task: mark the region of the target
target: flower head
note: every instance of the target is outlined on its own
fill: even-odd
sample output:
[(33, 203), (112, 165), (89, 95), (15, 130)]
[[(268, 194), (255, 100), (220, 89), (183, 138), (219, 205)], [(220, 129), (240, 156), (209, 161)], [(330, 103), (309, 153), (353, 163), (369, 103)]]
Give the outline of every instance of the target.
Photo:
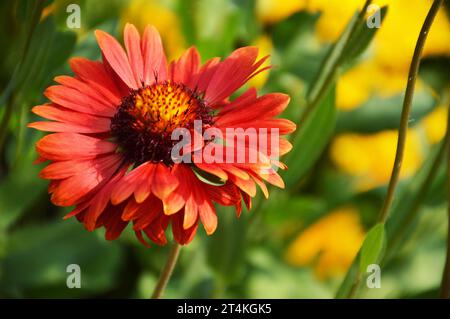
[(251, 199), (256, 193), (257, 184), (268, 197), (267, 188), (264, 181), (280, 187), (285, 186), (275, 168), (286, 168), (277, 158), (292, 148), (288, 141), (279, 136), (295, 131), (295, 125), (290, 121), (274, 117), (283, 111), (289, 102), (289, 97), (279, 93), (268, 94), (258, 97), (255, 89), (251, 88), (235, 99), (229, 97), (252, 77), (265, 69), (261, 67), (266, 58), (257, 59), (258, 51), (255, 47), (239, 48), (223, 61), (216, 57), (201, 65), (199, 53), (192, 46), (179, 59), (168, 64), (159, 35), (155, 28), (148, 26), (141, 37), (134, 25), (126, 24), (124, 32), (125, 51), (113, 36), (101, 31), (95, 32), (103, 57), (102, 62), (78, 58), (71, 59), (70, 64), (75, 76), (59, 76), (54, 79), (59, 85), (49, 86), (44, 94), (52, 102), (32, 108), (33, 112), (52, 121), (35, 122), (28, 125), (39, 130), (54, 132), (39, 140), (36, 146), (40, 162), (50, 161), (39, 176), (50, 180), (49, 190), (53, 204), (61, 206), (76, 206), (65, 218), (75, 216), (90, 231), (102, 226), (106, 228), (106, 239), (116, 239), (130, 221), (139, 240), (147, 246), (149, 240), (158, 244), (166, 244), (166, 229), (170, 224), (175, 240), (181, 244), (188, 244), (195, 234), (200, 221), (209, 235), (216, 230), (218, 220), (214, 204), (235, 206), (237, 214), (241, 213), (243, 201), (250, 210)]

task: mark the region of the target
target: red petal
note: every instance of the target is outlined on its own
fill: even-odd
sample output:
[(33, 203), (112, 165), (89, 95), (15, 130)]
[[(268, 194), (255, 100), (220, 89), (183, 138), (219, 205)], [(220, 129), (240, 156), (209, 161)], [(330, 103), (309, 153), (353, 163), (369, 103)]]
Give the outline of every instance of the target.
[[(147, 183), (148, 175), (153, 169), (154, 163), (146, 162), (131, 171), (122, 178), (117, 184), (113, 190), (111, 196), (111, 200), (114, 205), (116, 205), (122, 202), (135, 192), (138, 187), (140, 187), (141, 183)], [(141, 199), (142, 193), (139, 193), (139, 199)], [(148, 183), (152, 183), (150, 181)]]
[[(254, 129), (258, 134), (259, 129), (267, 129), (268, 131), (271, 129), (279, 129), (278, 135), (283, 135), (290, 134), (296, 130), (296, 124), (289, 120), (280, 118), (273, 118), (271, 119), (266, 119), (248, 120), (243, 122), (226, 124), (226, 128), (240, 128), (245, 129), (249, 128)], [(225, 129), (222, 126), (221, 129)], [(226, 135), (223, 136), (227, 137)]]
[(190, 228), (195, 223), (197, 222), (198, 216), (198, 207), (196, 201), (195, 201), (193, 196), (191, 195), (187, 200), (185, 204), (185, 208), (184, 211), (185, 211), (183, 224), (183, 228), (186, 229)]
[(143, 83), (144, 79), (143, 75), (144, 69), (141, 47), (140, 36), (138, 31), (134, 25), (127, 23), (124, 30), (124, 38), (125, 46), (127, 51), (129, 62), (133, 71), (136, 82)]
[(115, 114), (115, 110), (111, 107), (99, 102), (91, 97), (75, 89), (60, 85), (56, 85), (48, 87), (43, 94), (50, 100), (56, 104), (60, 105), (72, 110), (83, 113), (100, 116), (107, 117), (111, 117)]
[(81, 79), (85, 82), (92, 86), (102, 94), (111, 104), (116, 105), (120, 105), (121, 96), (119, 88), (109, 75), (107, 71), (102, 63), (97, 61), (92, 61), (84, 58), (78, 57), (70, 59), (69, 63), (76, 76)]
[(85, 221), (84, 222), (85, 226), (88, 230), (92, 230), (96, 227), (98, 219), (103, 212), (110, 201), (111, 193), (113, 188), (119, 179), (124, 175), (126, 171), (126, 167), (125, 167), (114, 175), (112, 179), (105, 185), (101, 188), (99, 192), (93, 197), (89, 204), (89, 207), (85, 217)]
[(282, 138), (280, 138), (279, 143), (279, 154), (280, 156), (284, 155), (289, 152), (292, 148), (293, 147), (291, 143), (286, 139)]
[(231, 181), (238, 187), (243, 191), (249, 195), (249, 196), (254, 197), (256, 194), (256, 187), (254, 181), (251, 179), (246, 180), (238, 178), (233, 175), (230, 178)]
[(83, 113), (75, 112), (65, 108), (55, 105), (39, 105), (32, 108), (32, 112), (42, 117), (53, 120), (66, 123), (75, 124), (80, 126), (84, 126), (89, 128), (98, 126), (101, 127), (105, 127), (110, 125), (110, 120), (109, 118), (94, 116)]
[(206, 198), (205, 198), (202, 203), (199, 207), (199, 212), (200, 218), (207, 234), (210, 235), (216, 230), (217, 226), (217, 216), (214, 207), (210, 201)]
[(147, 26), (144, 31), (141, 46), (143, 56), (144, 68), (144, 81), (146, 85), (150, 85), (155, 82), (155, 75), (158, 79), (158, 81), (165, 81), (167, 78), (167, 63), (163, 48), (162, 43), (160, 36), (158, 32), (155, 28), (151, 26)]
[(164, 245), (168, 242), (165, 235), (165, 231), (168, 225), (169, 219), (166, 215), (162, 215), (144, 230), (144, 231), (149, 238), (150, 239), (154, 242), (159, 245)]
[(163, 200), (163, 204), (164, 214), (169, 215), (171, 215), (177, 213), (185, 204), (185, 199), (180, 193), (178, 189), (181, 187), (179, 187), (167, 197)]
[(138, 210), (135, 214), (136, 217), (133, 229), (136, 230), (141, 230), (147, 227), (155, 220), (163, 215), (163, 210), (161, 201), (154, 196), (149, 196), (146, 201), (141, 204)]
[(199, 68), (200, 64), (200, 55), (195, 47), (191, 47), (182, 55), (178, 61), (173, 62), (170, 66), (170, 73), (172, 81), (179, 83), (183, 83), (191, 89), (194, 90), (196, 89), (198, 73)]
[(140, 83), (136, 80), (133, 73), (125, 51), (115, 38), (107, 33), (100, 30), (96, 30), (95, 33), (97, 40), (102, 52), (109, 64), (117, 75), (118, 75), (123, 82), (133, 89), (137, 89), (140, 87)]
[(45, 136), (36, 143), (36, 149), (40, 155), (50, 160), (71, 160), (75, 158), (85, 159), (94, 157), (103, 154), (111, 153), (115, 151), (117, 147), (116, 144), (96, 138), (74, 133), (56, 133)]
[(179, 244), (184, 245), (190, 243), (193, 239), (195, 235), (196, 231), (198, 227), (198, 223), (196, 223), (191, 227), (187, 229), (183, 229), (183, 218), (184, 218), (182, 213), (178, 213), (173, 216), (172, 221), (172, 230), (174, 238)]
[(150, 195), (151, 191), (152, 184), (154, 183), (154, 178), (156, 167), (157, 165), (150, 163), (147, 165), (143, 166), (142, 170), (140, 174), (139, 180), (136, 181), (136, 185), (134, 193), (134, 196), (137, 203), (142, 203)]
[(261, 63), (261, 61), (255, 62), (258, 55), (258, 49), (255, 47), (244, 47), (238, 49), (231, 53), (231, 55), (218, 65), (217, 69), (211, 79), (205, 93), (205, 100), (212, 104), (220, 102), (231, 95), (235, 91), (242, 86), (257, 69)]
[(172, 175), (171, 171), (163, 164), (158, 164), (156, 166), (152, 184), (152, 191), (156, 196), (162, 200), (166, 198), (175, 190), (178, 185), (178, 181), (176, 177)]
[(117, 169), (120, 163), (116, 158), (111, 159), (106, 158), (96, 161), (94, 165), (88, 167), (83, 171), (79, 171), (77, 175), (74, 175), (60, 181), (59, 185), (53, 190), (51, 199), (54, 204), (60, 206), (70, 206), (75, 204), (92, 190), (104, 181), (109, 179)]
[(230, 206), (234, 205), (239, 202), (241, 198), (240, 193), (237, 188), (233, 183), (227, 183), (224, 185), (219, 187), (217, 186), (213, 186), (207, 185), (206, 190), (208, 197), (213, 201), (221, 205)]
[(198, 78), (196, 86), (197, 86), (199, 91), (201, 92), (205, 92), (220, 63), (220, 59), (218, 58), (213, 58), (206, 62), (202, 67), (199, 72)]
[(139, 241), (146, 247), (150, 248), (151, 246), (144, 238), (142, 232), (143, 231), (135, 231), (135, 234)]
[(281, 113), (285, 109), (288, 104), (290, 99), (288, 95), (277, 93), (267, 94), (257, 99), (243, 107), (235, 108), (225, 114), (220, 113), (216, 118), (215, 125), (225, 127), (235, 124), (246, 123), (251, 119), (253, 120), (258, 119), (269, 119)]
[(136, 219), (141, 215), (136, 213), (139, 211), (139, 212), (143, 211), (139, 209), (144, 205), (142, 203), (138, 203), (132, 198), (129, 199), (131, 200), (128, 200), (126, 207), (125, 207), (122, 215), (122, 219), (126, 221), (130, 221), (134, 219)]
[(108, 122), (100, 122), (99, 125), (91, 126), (83, 126), (69, 123), (53, 122), (48, 121), (34, 122), (27, 125), (27, 127), (32, 128), (43, 131), (52, 132), (61, 132), (82, 133), (86, 134), (93, 133), (98, 133), (107, 132), (110, 130), (109, 119)]
[(257, 97), (257, 93), (256, 89), (252, 87), (235, 99), (221, 109), (219, 114), (224, 115), (231, 111), (238, 109), (242, 109), (242, 108), (246, 107), (255, 101)]
[(86, 160), (77, 160), (77, 159), (65, 161), (58, 161), (51, 163), (42, 170), (39, 175), (41, 178), (48, 179), (64, 179), (82, 173), (91, 167), (100, 166), (109, 166), (117, 164), (121, 159), (118, 155), (112, 154), (114, 155), (109, 155), (90, 159)]
[(93, 86), (91, 83), (87, 83), (79, 79), (69, 76), (58, 76), (54, 78), (54, 81), (66, 87), (71, 88), (80, 92), (88, 96), (97, 102), (103, 105), (108, 108), (110, 108), (115, 112), (119, 102), (116, 98), (111, 100), (111, 96), (107, 93), (102, 90), (102, 87), (98, 88)]
[(108, 240), (113, 240), (117, 239), (128, 224), (128, 222), (121, 220), (121, 213), (123, 209), (123, 205), (117, 206), (109, 205), (108, 211), (101, 215), (104, 216), (103, 225), (106, 229), (105, 238)]

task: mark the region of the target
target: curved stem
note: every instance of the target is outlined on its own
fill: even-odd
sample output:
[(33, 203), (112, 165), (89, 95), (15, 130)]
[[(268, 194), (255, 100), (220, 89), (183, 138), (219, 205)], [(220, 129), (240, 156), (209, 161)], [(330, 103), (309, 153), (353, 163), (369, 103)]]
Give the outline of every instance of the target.
[[(385, 223), (388, 218), (390, 208), (392, 204), (394, 194), (399, 177), (404, 151), (408, 127), (409, 117), (416, 80), (420, 64), (423, 49), (428, 34), (432, 24), (440, 6), (441, 6), (444, 0), (434, 0), (432, 5), (422, 26), (415, 48), (409, 71), (408, 79), (403, 104), (395, 159), (391, 176), (388, 187), (388, 191), (378, 218), (378, 223)], [(356, 276), (352, 281), (353, 285), (349, 292), (346, 293), (346, 297), (354, 297), (360, 285), (361, 281), (359, 278), (360, 274), (358, 269)]]
[(387, 220), (394, 196), (395, 189), (398, 182), (403, 158), (406, 141), (409, 118), (414, 92), (415, 84), (417, 77), (420, 63), (425, 42), (431, 26), (439, 8), (442, 4), (444, 0), (435, 0), (432, 5), (428, 13), (420, 32), (415, 48), (409, 71), (407, 85), (404, 98), (400, 125), (395, 159), (386, 197), (379, 215), (378, 222), (383, 223)]
[(448, 112), (447, 127), (447, 176), (448, 200), (448, 219), (447, 246), (446, 261), (443, 273), (441, 285), (440, 297), (447, 299), (450, 293), (450, 104), (449, 106)]
[[(397, 247), (404, 239), (405, 234), (410, 227), (413, 222), (416, 218), (422, 203), (430, 191), (430, 186), (433, 182), (438, 172), (444, 158), (445, 153), (447, 145), (448, 136), (442, 141), (442, 145), (439, 148), (437, 153), (434, 158), (430, 168), (425, 178), (419, 187), (417, 194), (409, 211), (408, 217), (403, 221), (401, 226), (393, 234), (391, 239), (389, 239), (389, 246), (395, 251)], [(392, 256), (388, 254), (384, 257), (384, 260), (388, 260)]]
[(358, 276), (356, 280), (353, 285), (352, 285), (348, 295), (348, 299), (354, 299), (356, 295), (358, 290), (361, 283), (361, 277), (359, 273)]
[(182, 246), (175, 242), (172, 247), (165, 265), (161, 273), (151, 298), (154, 299), (160, 299), (164, 291), (171, 276), (177, 261), (181, 247)]

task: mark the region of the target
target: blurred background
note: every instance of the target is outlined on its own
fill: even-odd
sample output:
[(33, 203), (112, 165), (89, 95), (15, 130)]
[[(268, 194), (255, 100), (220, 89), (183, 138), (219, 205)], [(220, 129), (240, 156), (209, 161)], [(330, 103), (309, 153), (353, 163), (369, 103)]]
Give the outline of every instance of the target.
[[(25, 127), (36, 118), (30, 111), (33, 106), (45, 102), (42, 91), (51, 84), (54, 75), (71, 74), (67, 60), (75, 55), (100, 60), (100, 52), (92, 31), (102, 29), (121, 39), (125, 22), (133, 23), (142, 31), (146, 24), (153, 24), (161, 34), (168, 57), (174, 60), (193, 44), (198, 48), (204, 61), (215, 56), (226, 56), (235, 48), (247, 45), (259, 46), (261, 56), (269, 54), (273, 68), (255, 77), (246, 85), (258, 87), (260, 93), (283, 92), (291, 95), (291, 103), (283, 116), (297, 122), (306, 104), (308, 91), (321, 69), (322, 62), (363, 0), (241, 0), (184, 0), (32, 1), (0, 1), (0, 88), (0, 298), (42, 297), (108, 297), (149, 298), (170, 247), (153, 246), (150, 250), (137, 242), (130, 228), (115, 242), (105, 241), (102, 229), (89, 234), (75, 219), (61, 220), (69, 210), (52, 206), (47, 193), (47, 181), (37, 178), (42, 165), (31, 165), (36, 158), (34, 144), (43, 134)], [(231, 210), (219, 208), (219, 229), (210, 238), (201, 230), (193, 242), (182, 250), (178, 265), (166, 291), (167, 298), (330, 298), (334, 296), (361, 245), (367, 231), (375, 222), (383, 201), (394, 160), (403, 95), (409, 66), (419, 31), (432, 2), (428, 0), (373, 1), (382, 8), (382, 25), (371, 34), (341, 69), (339, 78), (325, 100), (300, 131), (292, 152), (286, 159), (289, 170), (281, 173), (286, 182), (286, 190), (271, 189), (271, 197), (237, 219)], [(446, 131), (447, 111), (450, 100), (450, 37), (449, 1), (445, 1), (429, 34), (415, 94), (400, 182), (387, 226), (387, 250), (382, 264), (381, 289), (361, 289), (359, 296), (377, 298), (436, 297), (445, 259), (447, 217), (445, 161), (429, 173)], [(77, 263), (81, 268), (81, 289), (68, 289), (66, 266)], [(70, 3), (80, 6), (81, 28), (69, 28)]]

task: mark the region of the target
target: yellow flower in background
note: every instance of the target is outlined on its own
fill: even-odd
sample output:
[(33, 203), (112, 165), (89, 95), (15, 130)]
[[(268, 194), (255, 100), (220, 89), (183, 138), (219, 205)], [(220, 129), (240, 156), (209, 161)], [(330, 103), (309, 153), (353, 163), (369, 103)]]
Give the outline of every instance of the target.
[[(376, 0), (372, 3), (382, 6), (389, 5), (388, 13), (381, 28), (378, 30), (370, 49), (369, 58), (361, 65), (353, 68), (339, 80), (337, 90), (337, 108), (344, 110), (350, 110), (356, 108), (365, 102), (373, 95), (396, 95), (403, 91), (406, 85), (407, 73), (421, 26), (432, 3), (432, 0)], [(285, 1), (269, 0), (259, 0), (256, 7), (258, 16), (263, 23), (272, 22), (277, 22), (290, 15), (302, 10), (313, 13), (320, 12), (321, 14), (316, 26), (317, 37), (322, 41), (331, 42), (337, 39), (354, 13), (363, 6), (363, 1), (357, 0), (343, 0), (339, 1), (319, 0), (289, 0)], [(450, 34), (450, 23), (443, 7), (436, 17), (424, 48), (424, 56), (443, 55), (450, 55), (450, 43), (448, 35)]]
[(359, 218), (359, 213), (355, 208), (349, 207), (345, 207), (333, 211), (303, 231), (292, 243), (287, 249), (285, 257), (287, 262), (295, 266), (304, 266), (314, 264), (315, 273), (320, 279), (324, 279), (344, 274), (347, 270), (353, 260), (361, 245), (364, 237), (364, 231)]
[(179, 20), (176, 13), (159, 1), (151, 0), (131, 0), (128, 6), (124, 10), (121, 16), (121, 21), (122, 27), (128, 22), (133, 24), (138, 28), (140, 32), (143, 32), (145, 26), (149, 24), (154, 26), (159, 30), (169, 61), (178, 58), (186, 48), (185, 40), (181, 28)]
[[(431, 5), (432, 0), (396, 0), (394, 1), (373, 1), (380, 6), (389, 5), (388, 12), (381, 28), (377, 32), (371, 48), (372, 54), (369, 58), (361, 67), (351, 70), (339, 80), (337, 91), (337, 105), (339, 109), (348, 110), (358, 107), (374, 94), (389, 95), (394, 95), (403, 91), (406, 85), (407, 73), (421, 26)], [(330, 41), (336, 40), (355, 10), (361, 5), (361, 1), (345, 0), (345, 6), (342, 2), (329, 2), (335, 5), (328, 5), (320, 1), (323, 6), (317, 9), (323, 12), (317, 26), (317, 34), (320, 39)], [(450, 42), (448, 38), (450, 31), (450, 21), (442, 9), (438, 14), (428, 37), (424, 50), (424, 56), (441, 55), (450, 55)], [(339, 3), (340, 9), (334, 6)]]
[[(381, 6), (388, 5), (388, 13), (381, 28), (377, 32), (374, 43), (375, 58), (385, 65), (394, 68), (408, 68), (422, 24), (433, 1), (429, 0), (376, 0), (372, 3)], [(305, 9), (310, 12), (322, 12), (316, 28), (319, 39), (326, 41), (335, 41), (342, 32), (349, 20), (356, 10), (361, 9), (363, 2), (359, 0), (328, 1), (324, 0), (302, 0)], [(450, 29), (450, 23), (444, 9), (442, 7), (435, 20), (424, 49), (424, 55), (450, 55), (450, 43), (448, 36)]]
[[(330, 153), (331, 160), (342, 171), (350, 175), (354, 178), (355, 186), (359, 191), (365, 191), (386, 184), (389, 180), (395, 158), (398, 134), (397, 131), (388, 130), (372, 134), (362, 134), (346, 133), (337, 136), (332, 143)], [(409, 129), (407, 138), (400, 176), (402, 178), (411, 176), (420, 166), (423, 160), (423, 156), (419, 133), (414, 129)]]
[[(407, 82), (407, 73), (402, 70), (390, 69), (378, 64), (374, 59), (364, 61), (357, 65), (341, 76), (337, 84), (336, 101), (337, 107), (341, 110), (348, 111), (357, 108), (373, 96), (377, 96), (385, 98), (395, 95), (404, 90)], [(416, 85), (419, 89), (422, 85), (419, 79)]]
[(427, 138), (430, 143), (435, 144), (442, 140), (445, 135), (447, 126), (447, 118), (448, 110), (445, 105), (441, 105), (436, 108), (422, 120), (423, 126), (425, 127), (425, 131)]
[[(271, 55), (273, 50), (273, 45), (272, 41), (270, 37), (266, 35), (262, 35), (249, 45), (256, 46), (259, 50), (257, 59), (260, 59), (268, 55)], [(262, 88), (266, 82), (270, 74), (268, 70), (258, 74), (247, 82), (248, 87), (254, 87), (258, 89)], [(271, 64), (271, 58), (269, 57), (259, 68), (265, 68)]]
[[(387, 4), (389, 7), (387, 16), (382, 26), (378, 31), (375, 37), (375, 59), (379, 61), (382, 65), (398, 69), (408, 70), (415, 46), (422, 24), (433, 1), (431, 0), (396, 0), (392, 1), (377, 1), (374, 3)], [(424, 48), (423, 56), (444, 55), (450, 55), (450, 42), (449, 38), (450, 30), (450, 23), (443, 6), (435, 18)]]
[(259, 20), (264, 23), (270, 24), (275, 23), (287, 18), (291, 15), (303, 9), (304, 7), (303, 1), (294, 1), (286, 0), (288, 1), (268, 0), (257, 0), (255, 7), (256, 15)]

